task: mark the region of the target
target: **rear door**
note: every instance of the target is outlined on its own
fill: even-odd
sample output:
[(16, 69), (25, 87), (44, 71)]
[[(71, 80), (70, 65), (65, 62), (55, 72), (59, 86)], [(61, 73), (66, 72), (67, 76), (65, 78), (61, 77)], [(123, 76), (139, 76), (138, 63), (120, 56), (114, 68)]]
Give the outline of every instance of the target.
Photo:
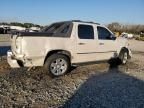
[(76, 48), (76, 61), (77, 63), (84, 62), (88, 62), (95, 61), (96, 59), (96, 52), (95, 54), (96, 50), (96, 45), (95, 34), (94, 25), (79, 24), (78, 26), (77, 24), (77, 40), (76, 45), (77, 43)]

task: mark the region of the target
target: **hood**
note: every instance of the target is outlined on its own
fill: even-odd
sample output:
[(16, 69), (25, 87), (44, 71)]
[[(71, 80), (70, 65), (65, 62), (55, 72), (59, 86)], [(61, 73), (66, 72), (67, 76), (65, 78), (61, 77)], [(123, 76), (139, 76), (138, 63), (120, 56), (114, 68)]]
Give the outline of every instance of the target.
[(117, 37), (117, 42), (122, 46), (128, 47), (129, 43), (128, 45), (128, 40), (126, 38), (122, 37)]

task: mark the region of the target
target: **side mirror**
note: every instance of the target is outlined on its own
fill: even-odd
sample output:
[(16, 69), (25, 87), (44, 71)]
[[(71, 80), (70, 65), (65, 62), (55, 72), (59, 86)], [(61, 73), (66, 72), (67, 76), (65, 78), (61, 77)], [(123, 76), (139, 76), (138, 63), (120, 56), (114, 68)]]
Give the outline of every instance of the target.
[(111, 37), (112, 40), (116, 40), (117, 37), (116, 36), (112, 34)]

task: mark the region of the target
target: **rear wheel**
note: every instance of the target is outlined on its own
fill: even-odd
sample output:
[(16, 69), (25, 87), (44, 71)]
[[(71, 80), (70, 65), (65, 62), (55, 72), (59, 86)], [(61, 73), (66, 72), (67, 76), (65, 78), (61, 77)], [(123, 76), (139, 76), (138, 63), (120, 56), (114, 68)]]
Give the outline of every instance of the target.
[(64, 55), (60, 54), (54, 54), (49, 57), (47, 59), (44, 66), (46, 71), (53, 77), (57, 77), (63, 75), (68, 72), (68, 71), (70, 68), (70, 61), (68, 57)]

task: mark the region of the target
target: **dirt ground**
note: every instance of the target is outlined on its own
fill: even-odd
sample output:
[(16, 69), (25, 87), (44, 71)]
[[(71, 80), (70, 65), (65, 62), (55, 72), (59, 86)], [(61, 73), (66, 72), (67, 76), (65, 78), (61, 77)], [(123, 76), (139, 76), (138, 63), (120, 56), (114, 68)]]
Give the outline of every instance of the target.
[(0, 62), (0, 106), (3, 108), (58, 108), (56, 107), (65, 108), (144, 108), (144, 48), (139, 46), (144, 46), (144, 43), (132, 40), (129, 40), (133, 52), (133, 56), (131, 60), (125, 65), (110, 65), (107, 63), (96, 64), (84, 66), (77, 67), (72, 69), (67, 75), (56, 78), (50, 78), (48, 74), (44, 72), (42, 68), (37, 68), (27, 72), (27, 68), (15, 69), (11, 69), (4, 58)]
[(130, 48), (133, 50), (131, 51), (137, 52), (135, 51), (140, 52), (144, 52), (144, 41), (137, 41), (133, 39), (129, 40)]
[(10, 35), (8, 34), (0, 34), (0, 46), (9, 46), (10, 44)]

